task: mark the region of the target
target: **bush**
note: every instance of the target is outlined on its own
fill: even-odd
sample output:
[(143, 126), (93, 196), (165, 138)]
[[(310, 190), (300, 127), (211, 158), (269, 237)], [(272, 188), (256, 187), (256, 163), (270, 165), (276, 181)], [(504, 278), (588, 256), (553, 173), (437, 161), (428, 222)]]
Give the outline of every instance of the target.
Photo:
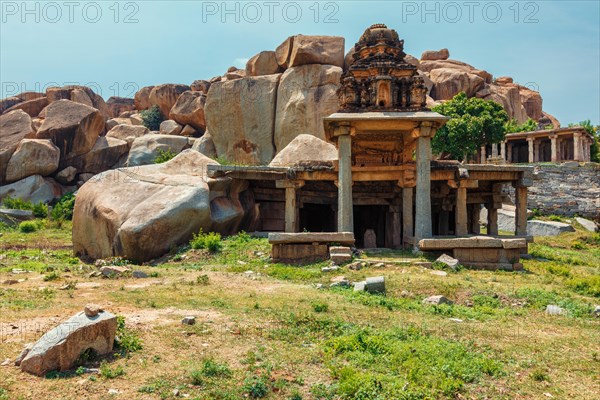
[(36, 223), (33, 221), (22, 221), (19, 226), (19, 230), (23, 233), (28, 233), (35, 232), (38, 228)]
[(41, 202), (34, 204), (31, 202), (18, 198), (13, 198), (9, 196), (4, 199), (3, 202), (4, 207), (10, 209), (27, 210), (32, 211), (34, 216), (37, 218), (46, 218), (48, 214), (48, 209), (47, 205)]
[(100, 375), (105, 378), (108, 379), (112, 379), (121, 376), (125, 374), (123, 367), (119, 365), (120, 366), (115, 366), (115, 368), (111, 368), (109, 364), (107, 362), (103, 361), (100, 365)]
[(141, 112), (140, 115), (142, 119), (142, 124), (151, 131), (157, 131), (160, 129), (160, 125), (165, 119), (161, 112), (159, 106), (155, 105), (150, 108)]
[(203, 363), (202, 374), (207, 377), (230, 377), (232, 373), (228, 366), (224, 364), (220, 364), (211, 359), (207, 359)]
[(252, 398), (263, 398), (268, 394), (269, 390), (266, 380), (264, 378), (256, 376), (252, 376), (254, 377), (249, 377), (245, 379), (242, 387), (243, 391), (247, 394)]
[(206, 249), (211, 252), (216, 252), (222, 249), (221, 235), (215, 232), (203, 233), (201, 229), (198, 234), (195, 234), (190, 242), (190, 246), (194, 249)]
[(328, 310), (328, 304), (324, 303), (316, 302), (312, 304), (312, 306), (313, 310), (318, 313), (325, 312), (329, 311)]
[(171, 148), (166, 149), (168, 150), (163, 150), (159, 148), (160, 149), (157, 149), (158, 154), (155, 158), (153, 163), (158, 164), (166, 162), (174, 158), (177, 154), (173, 152)]
[(75, 196), (73, 192), (68, 192), (63, 195), (58, 201), (53, 208), (51, 214), (52, 219), (62, 221), (67, 220), (71, 220), (73, 215), (73, 211), (75, 203)]
[(116, 336), (115, 343), (119, 349), (126, 354), (140, 350), (143, 348), (142, 342), (140, 338), (133, 332), (128, 329), (125, 324), (125, 318), (122, 316), (117, 316), (117, 327)]

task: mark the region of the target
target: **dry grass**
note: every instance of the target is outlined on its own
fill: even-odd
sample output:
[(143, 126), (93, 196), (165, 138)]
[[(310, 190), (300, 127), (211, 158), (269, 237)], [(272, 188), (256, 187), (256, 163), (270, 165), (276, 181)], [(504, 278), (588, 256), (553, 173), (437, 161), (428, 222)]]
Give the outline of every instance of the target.
[[(145, 279), (123, 278), (115, 279), (87, 278), (93, 267), (71, 258), (69, 226), (58, 229), (48, 229), (29, 234), (4, 230), (1, 238), (4, 248), (0, 257), (0, 361), (17, 356), (24, 344), (37, 339), (47, 330), (92, 302), (126, 318), (127, 327), (143, 341), (143, 350), (107, 359), (104, 367), (124, 374), (64, 374), (53, 379), (30, 376), (13, 367), (0, 367), (0, 399), (107, 399), (109, 388), (120, 391), (114, 398), (154, 399), (175, 397), (173, 390), (197, 399), (239, 399), (264, 384), (271, 399), (356, 398), (379, 398), (343, 389), (357, 383), (365, 387), (375, 380), (390, 387), (389, 379), (407, 383), (405, 392), (418, 388), (419, 377), (409, 377), (411, 369), (418, 371), (418, 365), (406, 364), (396, 373), (390, 360), (401, 355), (405, 344), (413, 347), (416, 355), (439, 347), (459, 345), (458, 350), (447, 354), (431, 353), (428, 358), (440, 363), (440, 371), (427, 371), (433, 378), (445, 368), (460, 376), (462, 365), (473, 358), (499, 368), (489, 373), (476, 371), (473, 380), (462, 379), (463, 385), (455, 390), (451, 384), (435, 379), (441, 386), (437, 398), (526, 399), (557, 398), (595, 399), (600, 391), (600, 321), (589, 314), (600, 299), (571, 283), (576, 280), (593, 282), (600, 274), (600, 243), (596, 244), (592, 235), (580, 231), (557, 238), (540, 240), (532, 249), (539, 259), (525, 261), (526, 273), (514, 273), (464, 270), (441, 277), (410, 263), (352, 271), (345, 269), (339, 272), (352, 280), (384, 274), (388, 291), (387, 297), (354, 294), (350, 289), (318, 290), (313, 283), (327, 283), (332, 275), (320, 273), (321, 264), (297, 268), (267, 263), (268, 246), (261, 240), (246, 238), (225, 242), (223, 251), (213, 256), (200, 250), (182, 249), (155, 265), (135, 266), (153, 276)], [(388, 349), (367, 362), (362, 357), (370, 347), (359, 353), (330, 351), (358, 332), (369, 332), (364, 336)], [(451, 307), (426, 307), (420, 304), (424, 296), (442, 293), (457, 303)], [(559, 304), (569, 310), (569, 316), (548, 316), (543, 312), (547, 303)], [(180, 319), (187, 315), (196, 315), (198, 322), (195, 326), (181, 326)], [(404, 330), (412, 334), (398, 342), (393, 335)], [(29, 273), (13, 275), (12, 268), (30, 269)], [(582, 242), (587, 248), (573, 250), (574, 242)], [(44, 276), (55, 271), (56, 279), (44, 281)], [(1, 284), (8, 279), (23, 280), (13, 285)], [(60, 290), (68, 283), (75, 284), (75, 289)], [(245, 270), (253, 270), (261, 275), (246, 276)], [(100, 360), (90, 361), (89, 367), (99, 367)]]

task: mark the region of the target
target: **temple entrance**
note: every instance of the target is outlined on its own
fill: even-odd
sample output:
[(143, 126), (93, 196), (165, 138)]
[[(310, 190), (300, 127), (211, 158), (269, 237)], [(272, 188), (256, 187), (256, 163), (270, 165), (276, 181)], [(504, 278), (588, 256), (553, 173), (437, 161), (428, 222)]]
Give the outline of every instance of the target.
[(300, 232), (304, 231), (313, 232), (336, 232), (336, 218), (335, 213), (331, 205), (327, 204), (320, 204), (304, 203), (304, 206), (299, 211), (299, 226)]
[(529, 163), (529, 157), (528, 142), (525, 140), (521, 140), (519, 141), (514, 141), (512, 145), (512, 159), (508, 162), (517, 163)]
[(385, 232), (386, 214), (387, 206), (379, 205), (361, 205), (355, 206), (353, 215), (354, 221), (354, 233), (357, 247), (359, 248), (372, 247), (374, 243), (376, 247), (385, 247)]

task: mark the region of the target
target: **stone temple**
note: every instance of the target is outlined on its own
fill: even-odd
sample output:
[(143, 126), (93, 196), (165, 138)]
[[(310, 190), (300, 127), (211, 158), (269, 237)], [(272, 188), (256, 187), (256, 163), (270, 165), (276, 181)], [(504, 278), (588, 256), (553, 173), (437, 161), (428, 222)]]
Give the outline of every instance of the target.
[[(270, 232), (274, 260), (298, 263), (326, 258), (340, 250), (339, 244), (360, 247), (408, 248), (450, 252), (465, 265), (479, 268), (512, 270), (520, 268), (519, 255), (527, 252), (527, 191), (532, 182), (531, 167), (510, 165), (462, 164), (456, 161), (436, 161), (432, 159), (431, 139), (448, 118), (425, 108), (426, 89), (414, 66), (404, 60), (403, 43), (396, 31), (377, 23), (367, 29), (356, 44), (352, 62), (341, 79), (339, 111), (325, 118), (323, 122), (328, 143), (315, 138), (308, 150), (311, 160), (290, 158), (286, 161), (281, 153), (269, 166), (208, 166), (209, 177), (227, 176), (248, 184), (255, 196), (256, 214), (250, 230)], [(502, 207), (503, 186), (514, 186), (516, 201), (515, 237), (498, 236), (497, 210)], [(487, 209), (487, 231), (485, 236), (480, 235), (480, 213), (483, 206)], [(319, 159), (318, 155), (328, 152), (330, 156)]]

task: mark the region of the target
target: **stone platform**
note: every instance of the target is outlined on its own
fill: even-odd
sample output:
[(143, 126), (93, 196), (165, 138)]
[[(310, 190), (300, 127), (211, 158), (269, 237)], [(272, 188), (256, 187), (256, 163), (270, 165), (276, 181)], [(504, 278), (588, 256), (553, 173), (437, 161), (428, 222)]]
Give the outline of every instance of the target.
[(511, 271), (522, 270), (523, 266), (520, 262), (520, 255), (527, 253), (527, 238), (503, 238), (483, 236), (473, 236), (471, 237), (449, 238), (440, 238), (422, 239), (419, 243), (419, 247), (422, 251), (443, 252), (451, 252), (453, 257), (459, 260), (460, 264), (471, 268), (491, 270), (495, 270), (499, 269)]
[(271, 256), (273, 261), (290, 264), (302, 264), (321, 261), (325, 260), (329, 258), (329, 248), (333, 246), (352, 246), (355, 241), (353, 232), (324, 232), (320, 233), (306, 232), (298, 233), (268, 233), (269, 242), (272, 246)]

